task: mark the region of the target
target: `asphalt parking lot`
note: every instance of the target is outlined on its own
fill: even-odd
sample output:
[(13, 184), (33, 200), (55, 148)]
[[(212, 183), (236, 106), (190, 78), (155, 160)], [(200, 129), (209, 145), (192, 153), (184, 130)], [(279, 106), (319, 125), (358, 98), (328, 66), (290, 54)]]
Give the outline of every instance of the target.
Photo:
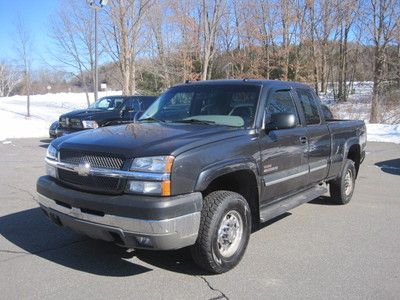
[(400, 145), (385, 143), (369, 143), (367, 158), (361, 168), (354, 196), (349, 205), (343, 206), (332, 205), (326, 196), (297, 208), (268, 224), (252, 235), (244, 258), (237, 268), (225, 274), (209, 276), (196, 268), (186, 250), (166, 252), (127, 251), (111, 244), (92, 240), (64, 228), (58, 227), (47, 220), (35, 202), (35, 181), (44, 171), (43, 157), (49, 140), (31, 139), (19, 139), (0, 145), (0, 299), (94, 298), (98, 299), (139, 298), (190, 299), (297, 298), (329, 299), (340, 298), (398, 299), (400, 292)]

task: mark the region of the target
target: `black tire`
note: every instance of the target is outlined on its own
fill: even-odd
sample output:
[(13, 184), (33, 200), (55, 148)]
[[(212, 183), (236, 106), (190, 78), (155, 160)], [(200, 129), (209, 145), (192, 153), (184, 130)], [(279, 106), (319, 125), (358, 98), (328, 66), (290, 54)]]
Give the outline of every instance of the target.
[(347, 204), (351, 200), (354, 190), (355, 184), (356, 172), (355, 165), (353, 161), (349, 159), (347, 159), (344, 164), (342, 171), (339, 177), (329, 183), (330, 193), (331, 198), (334, 203), (341, 205)]
[[(234, 268), (241, 260), (246, 249), (249, 240), (251, 229), (251, 214), (249, 206), (247, 202), (240, 194), (229, 191), (216, 191), (211, 193), (204, 198), (200, 224), (199, 233), (196, 243), (191, 248), (191, 253), (194, 260), (199, 267), (212, 273), (223, 273)], [(230, 225), (223, 228), (234, 228), (233, 243), (226, 242), (230, 238), (229, 231), (220, 230), (220, 226), (228, 224)], [(226, 250), (219, 241), (223, 240), (222, 235), (218, 233), (223, 232), (227, 233), (223, 245), (229, 245)], [(238, 226), (231, 226), (230, 220), (234, 224), (238, 223)], [(234, 252), (230, 254), (229, 250)]]

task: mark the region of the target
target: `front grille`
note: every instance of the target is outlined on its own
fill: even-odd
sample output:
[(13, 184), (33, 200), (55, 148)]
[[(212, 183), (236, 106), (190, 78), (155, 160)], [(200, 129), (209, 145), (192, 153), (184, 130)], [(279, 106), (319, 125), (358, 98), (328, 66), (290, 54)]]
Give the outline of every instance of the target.
[(80, 119), (76, 119), (72, 118), (69, 123), (71, 128), (80, 128), (84, 127), (82, 125), (82, 123)]
[(59, 120), (60, 127), (65, 128), (67, 127), (66, 122), (66, 118), (65, 117), (61, 117)]
[(80, 119), (73, 118), (61, 117), (59, 120), (60, 127), (65, 128), (83, 128), (82, 123)]
[(97, 176), (81, 176), (74, 172), (69, 171), (60, 169), (58, 171), (58, 176), (61, 181), (66, 184), (71, 185), (80, 189), (97, 192), (116, 193), (122, 192), (124, 184), (124, 180), (117, 178), (112, 178)]
[[(126, 180), (117, 178), (112, 178), (100, 176), (81, 176), (75, 172), (59, 169), (58, 174), (59, 180), (68, 185), (84, 190), (105, 193), (120, 193), (123, 191)], [(92, 166), (90, 167), (120, 170), (123, 168), (125, 160), (122, 156), (117, 155), (86, 151), (81, 151), (65, 149), (60, 149), (60, 161), (66, 163), (76, 165), (88, 163)]]
[(107, 155), (98, 153), (90, 152), (84, 152), (72, 150), (61, 149), (60, 154), (60, 161), (66, 163), (78, 165), (81, 163), (89, 163), (92, 167), (112, 169), (121, 169), (124, 163), (124, 159), (120, 156), (108, 154)]

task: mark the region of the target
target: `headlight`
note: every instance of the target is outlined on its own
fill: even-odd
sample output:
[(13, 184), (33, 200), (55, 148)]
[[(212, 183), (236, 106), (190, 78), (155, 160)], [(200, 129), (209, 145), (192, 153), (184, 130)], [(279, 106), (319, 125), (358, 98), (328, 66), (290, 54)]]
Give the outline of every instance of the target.
[(50, 144), (47, 149), (46, 157), (54, 160), (58, 160), (58, 152), (56, 148)]
[(86, 128), (97, 128), (99, 127), (96, 121), (84, 120), (82, 122), (83, 127)]
[(172, 170), (172, 165), (175, 157), (169, 156), (155, 156), (153, 157), (137, 158), (132, 162), (130, 170), (137, 172), (145, 172), (152, 173), (156, 176), (160, 175), (164, 175), (165, 180), (159, 179), (160, 181), (151, 181), (129, 180), (127, 186), (128, 192), (151, 195), (170, 196), (171, 192), (170, 189), (171, 183), (168, 176), (166, 176), (166, 179), (164, 174), (170, 174)]
[(174, 157), (170, 156), (153, 156), (155, 157), (151, 157), (137, 158), (133, 160), (130, 170), (132, 171), (145, 172), (166, 173), (170, 173), (172, 169), (172, 165), (174, 160)]

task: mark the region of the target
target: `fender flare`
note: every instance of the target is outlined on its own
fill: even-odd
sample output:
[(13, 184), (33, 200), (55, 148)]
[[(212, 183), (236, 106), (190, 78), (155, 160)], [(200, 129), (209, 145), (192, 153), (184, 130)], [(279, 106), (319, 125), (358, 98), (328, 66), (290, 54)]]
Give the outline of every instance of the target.
[(352, 146), (357, 145), (361, 148), (360, 142), (358, 137), (353, 137), (345, 141), (343, 152), (342, 168), (344, 164), (346, 159), (347, 159), (349, 151)]
[(223, 161), (210, 165), (206, 167), (202, 170), (197, 178), (194, 191), (204, 191), (214, 179), (227, 174), (237, 171), (245, 170), (250, 171), (255, 175), (257, 181), (257, 185), (259, 185), (259, 178), (257, 164), (253, 159), (249, 158), (238, 158), (234, 159)]

